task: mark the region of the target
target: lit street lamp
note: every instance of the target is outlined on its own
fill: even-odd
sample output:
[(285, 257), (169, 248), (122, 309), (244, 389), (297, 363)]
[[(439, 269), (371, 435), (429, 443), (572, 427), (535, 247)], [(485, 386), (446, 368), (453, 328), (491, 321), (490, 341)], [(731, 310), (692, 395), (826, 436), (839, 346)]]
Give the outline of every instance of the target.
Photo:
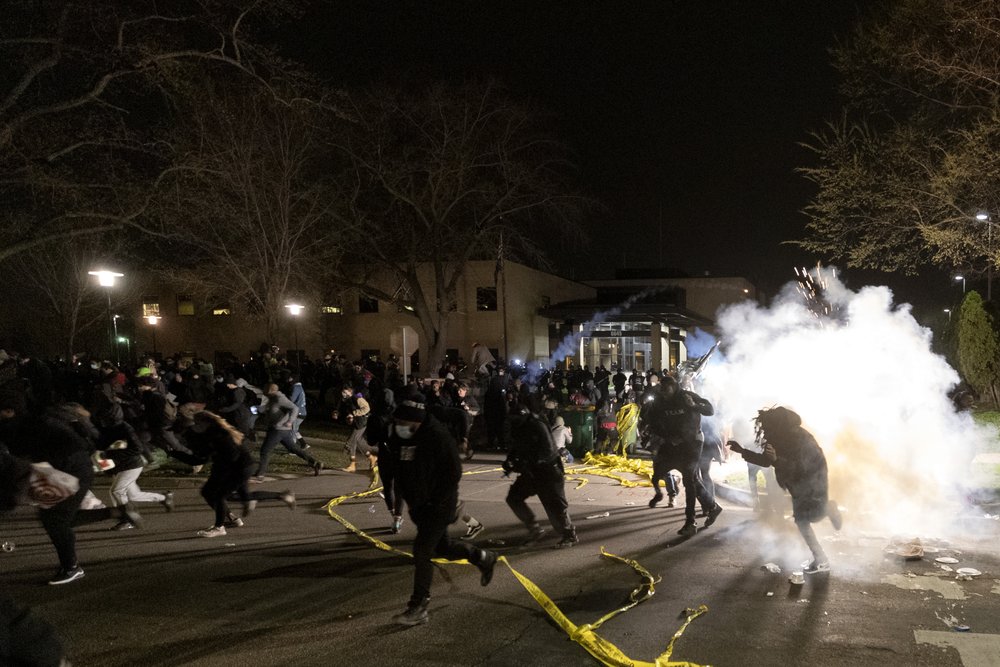
[(951, 309), (945, 308), (944, 311), (948, 316), (949, 323), (951, 321), (951, 317), (952, 311)]
[(988, 227), (988, 253), (987, 276), (987, 301), (991, 301), (993, 264), (992, 247), (992, 220), (990, 215), (985, 212), (980, 212), (975, 216), (978, 221), (986, 222)]
[(301, 374), (301, 360), (298, 341), (298, 319), (300, 315), (304, 310), (304, 306), (292, 303), (285, 306), (293, 317), (293, 321), (294, 341), (296, 353), (296, 373)]
[(961, 281), (962, 283), (963, 291), (963, 295), (966, 291), (966, 280), (964, 276), (965, 275), (956, 275), (954, 278), (955, 281)]
[(150, 315), (145, 318), (151, 327), (152, 341), (152, 352), (154, 356), (157, 354), (156, 337), (156, 326), (161, 317)]
[(107, 294), (109, 325), (109, 359), (113, 354), (119, 364), (117, 341), (117, 325), (115, 317), (112, 312), (111, 289), (114, 285), (117, 278), (124, 277), (123, 273), (103, 269), (89, 271), (88, 275), (96, 276), (101, 287), (107, 288)]

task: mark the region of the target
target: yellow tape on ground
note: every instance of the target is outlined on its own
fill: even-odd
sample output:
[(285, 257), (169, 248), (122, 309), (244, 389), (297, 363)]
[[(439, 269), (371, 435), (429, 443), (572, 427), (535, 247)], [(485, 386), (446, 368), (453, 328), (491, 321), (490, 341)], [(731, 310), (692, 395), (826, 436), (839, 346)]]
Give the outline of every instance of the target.
[[(504, 563), (525, 589), (542, 608), (569, 636), (602, 664), (608, 667), (701, 667), (695, 663), (670, 661), (674, 645), (692, 620), (706, 611), (707, 607), (703, 605), (697, 610), (691, 610), (686, 621), (674, 634), (665, 652), (652, 663), (632, 660), (613, 644), (598, 635), (595, 630), (609, 620), (648, 599), (654, 594), (654, 586), (659, 580), (637, 562), (607, 552), (601, 547), (602, 556), (630, 566), (643, 578), (643, 583), (631, 592), (628, 604), (606, 614), (593, 623), (577, 626), (565, 616), (551, 598), (530, 579), (515, 569), (504, 555), (497, 560)], [(347, 529), (381, 550), (403, 556), (412, 557), (411, 553), (396, 548), (372, 536), (357, 527), (336, 512), (334, 508), (351, 499), (367, 497), (378, 494), (382, 489), (375, 474), (367, 490), (333, 498), (324, 506), (329, 515)], [(433, 559), (436, 563), (470, 565), (468, 560), (452, 561), (444, 559)]]

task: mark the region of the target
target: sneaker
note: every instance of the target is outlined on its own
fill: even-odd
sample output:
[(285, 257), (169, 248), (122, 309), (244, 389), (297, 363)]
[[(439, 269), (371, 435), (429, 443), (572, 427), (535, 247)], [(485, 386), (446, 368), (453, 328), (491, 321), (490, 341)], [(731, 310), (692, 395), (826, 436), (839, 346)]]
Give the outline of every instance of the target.
[(475, 564), (481, 573), (481, 585), (486, 586), (491, 582), (498, 557), (496, 553), (492, 551), (482, 550), (479, 562)]
[(803, 572), (806, 574), (815, 574), (819, 573), (830, 572), (830, 565), (828, 561), (818, 562), (814, 560), (810, 562), (803, 567)]
[(391, 531), (394, 534), (398, 534), (400, 530), (403, 523), (403, 516), (394, 516)]
[(325, 465), (320, 461), (315, 461), (312, 466), (314, 472), (314, 476), (318, 476), (323, 469)]
[(464, 456), (464, 460), (468, 462), (473, 460), (474, 454), (475, 453), (473, 449), (469, 448), (466, 452)]
[(224, 528), (237, 528), (245, 526), (242, 518), (234, 517), (224, 522)]
[(835, 500), (829, 500), (827, 507), (827, 514), (835, 530), (840, 531), (843, 523), (843, 517)]
[(198, 531), (197, 534), (198, 536), (208, 538), (212, 538), (220, 536), (224, 536), (227, 534), (224, 526), (213, 526), (206, 529)]
[(119, 522), (110, 528), (110, 530), (119, 531), (134, 529), (135, 525), (130, 521), (124, 520)]
[(258, 483), (262, 483), (265, 481), (265, 477), (262, 475), (255, 475), (250, 478), (248, 482), (256, 484)]
[(704, 523), (704, 527), (708, 527), (712, 525), (716, 520), (721, 513), (722, 513), (723, 509), (720, 505), (716, 504), (714, 508), (709, 511), (707, 515)]
[(290, 491), (284, 491), (281, 496), (281, 500), (288, 506), (290, 510), (295, 510), (296, 506), (296, 498), (295, 494)]
[(697, 532), (697, 524), (693, 521), (687, 521), (684, 525), (678, 532), (679, 535), (687, 537), (694, 536)]
[(256, 508), (258, 501), (251, 499), (246, 502), (243, 506), (242, 517), (245, 518), (249, 516)]
[[(648, 504), (650, 508), (656, 507), (658, 503), (662, 500), (662, 494), (657, 494), (650, 500)], [(672, 496), (671, 499), (672, 501)]]
[(482, 532), (486, 528), (483, 524), (477, 521), (475, 524), (471, 524), (471, 523), (467, 525), (467, 532), (459, 539), (466, 540), (472, 540)]
[(675, 504), (676, 494), (672, 494), (668, 496), (667, 508), (671, 508), (675, 506)]
[(408, 626), (413, 626), (429, 622), (429, 618), (426, 603), (419, 605), (412, 605), (408, 606), (406, 611), (398, 615), (394, 616), (393, 620), (399, 625)]
[(204, 466), (205, 465), (193, 465), (192, 468), (191, 473), (194, 474), (199, 474), (202, 470)]
[(545, 533), (545, 530), (536, 524), (534, 527), (529, 528), (529, 535), (522, 544), (527, 545), (533, 544), (539, 541)]
[(66, 584), (81, 578), (84, 577), (84, 571), (80, 566), (76, 566), (68, 570), (59, 569), (56, 574), (48, 583), (50, 585), (59, 585)]
[(143, 519), (136, 509), (133, 503), (130, 502), (124, 506), (122, 513), (123, 515), (122, 522), (126, 522), (131, 523), (134, 528), (141, 528), (143, 525)]
[(174, 507), (174, 493), (171, 491), (169, 491), (164, 494), (165, 498), (161, 503), (165, 508), (166, 512), (171, 512)]
[(575, 534), (564, 536), (555, 546), (555, 548), (567, 548), (572, 547), (579, 543), (579, 538)]

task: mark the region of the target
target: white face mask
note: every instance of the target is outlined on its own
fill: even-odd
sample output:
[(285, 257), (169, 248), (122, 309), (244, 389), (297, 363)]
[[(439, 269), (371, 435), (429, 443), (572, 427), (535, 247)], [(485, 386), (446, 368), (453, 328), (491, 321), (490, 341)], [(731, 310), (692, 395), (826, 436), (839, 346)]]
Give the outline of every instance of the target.
[(416, 428), (410, 425), (394, 424), (394, 430), (397, 436), (402, 439), (407, 440), (411, 439), (415, 434)]

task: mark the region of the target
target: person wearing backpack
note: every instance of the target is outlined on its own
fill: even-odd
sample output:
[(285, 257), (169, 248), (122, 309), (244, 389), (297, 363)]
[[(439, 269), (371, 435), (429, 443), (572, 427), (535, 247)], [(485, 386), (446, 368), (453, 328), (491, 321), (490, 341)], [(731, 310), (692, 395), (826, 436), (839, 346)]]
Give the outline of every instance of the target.
[(364, 436), (371, 408), (361, 392), (355, 394), (350, 386), (345, 386), (341, 393), (341, 402), (338, 410), (333, 412), (331, 417), (335, 420), (343, 416), (348, 425), (352, 427), (352, 432), (347, 442), (347, 446), (350, 456), (350, 464), (341, 470), (347, 472), (356, 472), (356, 456), (359, 449), (366, 454), (370, 465), (370, 469), (374, 469), (377, 464), (376, 450), (369, 445)]

